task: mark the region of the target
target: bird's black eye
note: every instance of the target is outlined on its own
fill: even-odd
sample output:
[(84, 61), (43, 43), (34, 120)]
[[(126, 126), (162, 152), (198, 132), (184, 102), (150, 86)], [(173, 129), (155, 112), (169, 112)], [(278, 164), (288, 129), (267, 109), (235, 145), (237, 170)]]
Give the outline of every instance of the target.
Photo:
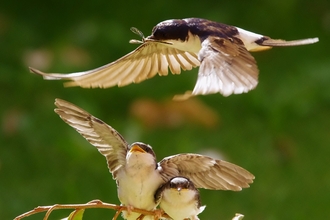
[(156, 158), (155, 152), (153, 151), (152, 147), (146, 144), (142, 144), (144, 145), (141, 145), (141, 148), (146, 152), (152, 155)]
[(154, 36), (159, 37), (163, 36), (164, 34), (165, 33), (161, 30), (160, 29), (160, 28), (155, 27), (153, 33)]
[(153, 36), (157, 39), (168, 39), (169, 37), (169, 33), (160, 28), (156, 28), (153, 34)]
[(151, 153), (151, 149), (149, 147), (145, 147), (145, 151), (148, 153)]

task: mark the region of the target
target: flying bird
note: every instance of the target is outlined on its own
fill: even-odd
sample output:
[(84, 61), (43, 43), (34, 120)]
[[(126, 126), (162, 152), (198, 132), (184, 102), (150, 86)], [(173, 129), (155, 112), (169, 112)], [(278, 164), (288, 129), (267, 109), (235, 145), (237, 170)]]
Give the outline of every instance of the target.
[[(197, 188), (202, 188), (214, 190), (226, 190), (239, 191), (243, 188), (247, 188), (253, 181), (254, 175), (242, 168), (234, 164), (221, 160), (217, 160), (207, 156), (189, 153), (170, 156), (163, 159), (157, 163), (155, 154), (151, 146), (140, 142), (136, 142), (129, 145), (123, 137), (113, 128), (84, 110), (66, 101), (57, 98), (54, 104), (58, 107), (54, 110), (62, 119), (84, 137), (88, 141), (97, 148), (102, 155), (106, 157), (109, 170), (116, 181), (118, 198), (123, 205), (128, 207), (129, 211), (123, 213), (124, 218), (130, 220), (135, 220), (139, 217), (139, 213), (131, 212), (132, 208), (137, 208), (152, 211), (157, 207), (154, 198), (156, 190), (162, 185), (174, 177), (181, 176), (190, 179)], [(143, 219), (154, 219), (150, 215)]]
[(163, 185), (156, 191), (155, 198), (156, 203), (159, 203), (160, 208), (174, 220), (183, 220), (187, 219), (194, 220), (198, 220), (200, 219), (196, 216), (205, 210), (205, 206), (201, 206), (200, 196), (199, 192), (195, 187), (193, 183), (189, 179), (182, 177), (175, 177)]
[(180, 74), (181, 70), (190, 70), (195, 67), (199, 67), (197, 81), (193, 91), (187, 91), (184, 95), (180, 95), (175, 98), (180, 99), (185, 99), (191, 96), (220, 93), (224, 96), (245, 93), (255, 88), (258, 82), (258, 77), (259, 71), (255, 60), (249, 51), (260, 51), (268, 49), (272, 47), (293, 46), (311, 44), (318, 42), (318, 38), (314, 38), (289, 41), (272, 39), (266, 36), (250, 32), (237, 27), (198, 18), (189, 18), (185, 19), (174, 19), (161, 22), (154, 27), (150, 36), (146, 37), (137, 28), (130, 28), (133, 32), (138, 34), (142, 37), (142, 41), (136, 40), (131, 40), (130, 43), (142, 43), (135, 50), (113, 62), (92, 70), (65, 74), (53, 73), (45, 73), (41, 71), (30, 67), (30, 71), (43, 76), (47, 80), (71, 80), (65, 84), (68, 86), (79, 86), (85, 88), (105, 88), (112, 87), (116, 85), (123, 86), (133, 83), (138, 83), (147, 79), (154, 77), (157, 73), (162, 76), (168, 75), (168, 68), (174, 74)]

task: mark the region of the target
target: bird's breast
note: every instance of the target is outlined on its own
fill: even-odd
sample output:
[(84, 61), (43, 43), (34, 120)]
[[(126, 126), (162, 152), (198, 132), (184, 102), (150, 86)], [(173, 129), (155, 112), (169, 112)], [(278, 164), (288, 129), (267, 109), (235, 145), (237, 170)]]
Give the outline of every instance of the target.
[(154, 167), (144, 167), (134, 166), (132, 167), (128, 167), (124, 170), (118, 173), (117, 177), (118, 191), (118, 197), (122, 204), (126, 205), (130, 205), (134, 207), (149, 210), (155, 209), (154, 195), (159, 186), (163, 183), (163, 181), (159, 173), (155, 169)]
[(195, 203), (195, 198), (196, 194), (194, 191), (186, 189), (181, 189), (183, 190), (179, 191), (175, 189), (174, 189), (165, 190), (165, 191), (163, 195), (163, 199), (161, 200), (166, 201), (171, 202), (171, 203), (179, 206), (182, 205), (192, 203), (192, 204)]
[(183, 219), (190, 218), (199, 214), (200, 210), (197, 206), (197, 202), (195, 196), (195, 192), (190, 190), (181, 190), (179, 193), (178, 191), (173, 189), (169, 189), (164, 192), (160, 205), (161, 208), (174, 219)]

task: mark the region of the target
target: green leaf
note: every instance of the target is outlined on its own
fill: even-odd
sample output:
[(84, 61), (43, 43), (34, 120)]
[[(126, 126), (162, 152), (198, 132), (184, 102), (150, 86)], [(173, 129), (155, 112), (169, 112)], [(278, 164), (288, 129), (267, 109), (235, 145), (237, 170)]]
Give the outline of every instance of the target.
[(71, 213), (70, 214), (67, 218), (64, 218), (60, 220), (82, 220), (85, 209), (77, 209)]

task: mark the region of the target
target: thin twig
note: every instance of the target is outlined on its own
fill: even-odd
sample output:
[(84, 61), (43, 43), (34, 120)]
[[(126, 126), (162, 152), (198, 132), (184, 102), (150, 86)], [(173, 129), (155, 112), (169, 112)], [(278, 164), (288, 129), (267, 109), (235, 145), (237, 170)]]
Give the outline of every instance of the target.
[[(49, 216), (53, 210), (62, 209), (83, 209), (100, 208), (117, 210), (115, 217), (113, 219), (117, 218), (121, 211), (127, 211), (128, 209), (126, 206), (114, 205), (115, 204), (105, 203), (99, 200), (93, 200), (85, 204), (57, 204), (50, 206), (39, 206), (30, 211), (29, 211), (18, 216), (13, 220), (19, 220), (26, 217), (39, 213), (44, 212), (46, 212), (44, 219), (45, 220), (47, 220)], [(147, 211), (142, 209), (132, 208), (131, 211), (143, 214), (144, 215), (150, 215), (154, 216), (156, 212), (152, 211)], [(168, 214), (163, 214), (162, 217), (169, 218)]]

